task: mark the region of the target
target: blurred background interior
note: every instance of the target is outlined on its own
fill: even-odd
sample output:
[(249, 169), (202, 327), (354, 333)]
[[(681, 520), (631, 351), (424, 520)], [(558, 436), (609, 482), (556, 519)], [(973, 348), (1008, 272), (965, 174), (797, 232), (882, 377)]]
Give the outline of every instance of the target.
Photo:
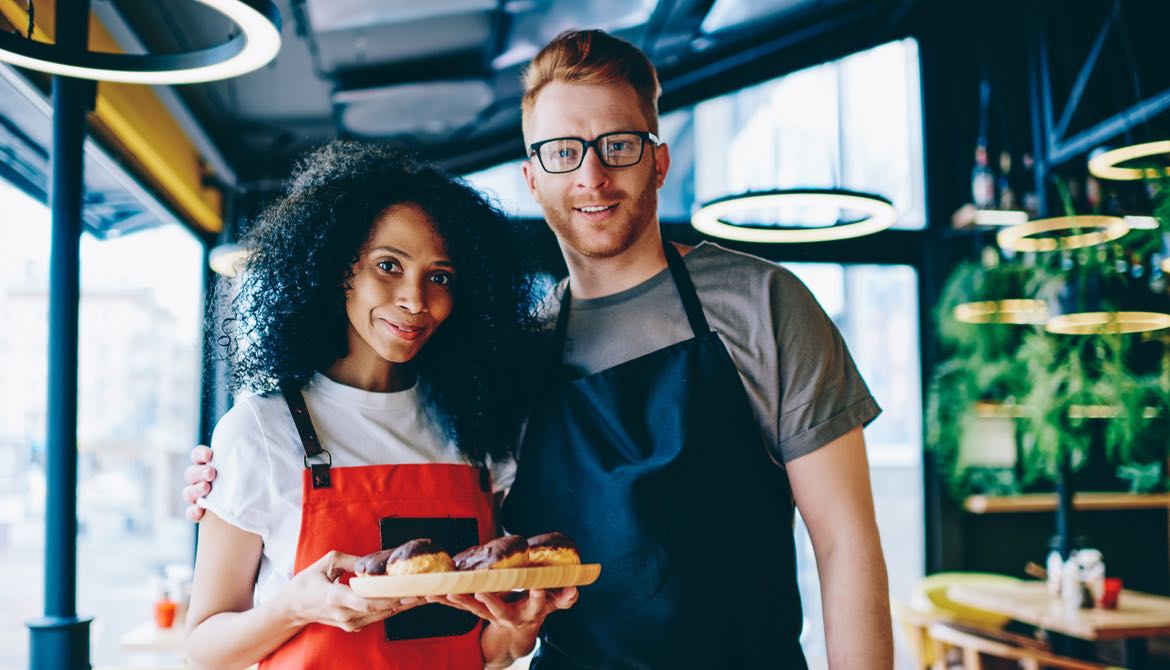
[[(237, 79), (175, 86), (100, 83), (85, 142), (78, 349), (77, 610), (92, 620), (90, 657), (96, 668), (179, 664), (174, 634), (153, 624), (155, 604), (165, 592), (180, 601), (196, 538), (177, 493), (190, 450), (230, 405), (222, 373), (202, 361), (203, 295), (215, 276), (209, 265), (279, 192), (297, 154), (332, 137), (384, 138), (405, 142), (492, 195), (536, 241), (549, 274), (564, 276), (555, 244), (521, 178), (520, 73), (539, 47), (564, 29), (602, 27), (649, 53), (662, 78), (661, 137), (671, 148), (671, 172), (659, 200), (665, 237), (690, 244), (706, 238), (784, 263), (805, 281), (840, 329), (884, 413), (866, 432), (879, 522), (898, 619), (898, 668), (931, 662), (930, 626), (960, 616), (923, 577), (939, 573), (995, 573), (1021, 579), (1029, 561), (1044, 565), (1054, 535), (1058, 551), (1095, 547), (1126, 588), (1170, 596), (1170, 496), (1166, 492), (1170, 372), (1167, 362), (1167, 230), (1165, 145), (1140, 155), (1105, 155), (1116, 171), (1091, 174), (1089, 161), (1108, 150), (1170, 139), (1170, 69), (1165, 67), (1170, 4), (1149, 0), (464, 0), (276, 0), (282, 24), (276, 60)], [(0, 510), (0, 668), (28, 668), (28, 622), (43, 611), (46, 562), (48, 372), (53, 116), (50, 76), (0, 62)], [(886, 198), (898, 213), (889, 229), (856, 238), (790, 243), (717, 239), (692, 227), (691, 217), (704, 202), (744, 193), (800, 188), (857, 191)], [(240, 29), (200, 2), (92, 0), (90, 40), (127, 53), (175, 53), (222, 43)], [(748, 231), (837, 229), (859, 217), (826, 204), (748, 208), (726, 222)], [(816, 570), (808, 538), (798, 526), (805, 648), (813, 668), (826, 666)], [(55, 2), (0, 0), (0, 30), (52, 41)], [(1148, 659), (1127, 646), (1128, 664), (1160, 667), (1157, 643)], [(1027, 221), (1072, 216), (1099, 216), (1019, 229)], [(1142, 639), (1170, 631), (1169, 622), (1142, 630)], [(1075, 315), (1105, 315), (1085, 326)]]

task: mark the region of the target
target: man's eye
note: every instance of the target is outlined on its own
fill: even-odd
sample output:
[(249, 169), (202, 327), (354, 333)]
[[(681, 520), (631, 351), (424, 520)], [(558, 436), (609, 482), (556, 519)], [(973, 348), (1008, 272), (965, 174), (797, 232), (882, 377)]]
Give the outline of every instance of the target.
[(617, 141), (609, 143), (609, 149), (611, 153), (620, 153), (626, 151), (629, 147), (629, 143), (622, 141)]
[(562, 148), (556, 152), (556, 157), (563, 159), (571, 159), (576, 157), (577, 150), (572, 148)]

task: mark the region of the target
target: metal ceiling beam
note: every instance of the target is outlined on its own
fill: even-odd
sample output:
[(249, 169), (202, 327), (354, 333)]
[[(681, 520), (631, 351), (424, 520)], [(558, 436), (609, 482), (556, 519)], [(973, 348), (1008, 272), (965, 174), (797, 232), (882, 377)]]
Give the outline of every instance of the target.
[(1034, 11), (1032, 80), (1033, 96), (1033, 130), (1037, 164), (1043, 168), (1036, 170), (1039, 192), (1044, 193), (1045, 175), (1055, 167), (1085, 154), (1089, 151), (1118, 137), (1158, 115), (1170, 110), (1170, 89), (1141, 100), (1069, 138), (1064, 136), (1079, 104), (1109, 34), (1122, 20), (1120, 2), (1115, 2), (1102, 24), (1065, 102), (1060, 120), (1054, 118), (1054, 101), (1047, 26), (1043, 11), (1038, 8)]
[(1109, 15), (1102, 24), (1093, 45), (1080, 70), (1072, 88), (1060, 119), (1053, 130), (1054, 134), (1058, 137), (1063, 137), (1079, 104), (1085, 88), (1094, 70), (1102, 50), (1119, 14), (1119, 4), (1115, 2)]
[[(751, 40), (732, 48), (714, 49), (700, 62), (678, 67), (660, 69), (663, 91), (659, 110), (664, 114), (719, 95), (778, 77), (803, 68), (832, 60), (910, 34), (909, 20), (893, 24), (883, 23), (876, 29), (870, 19), (881, 11), (879, 7), (830, 17), (796, 30), (788, 23), (777, 26)], [(448, 169), (464, 173), (486, 168), (510, 160), (521, 158), (523, 153), (518, 116), (513, 126), (477, 140), (473, 146), (464, 146), (459, 153), (435, 151), (430, 156)], [(814, 51), (804, 47), (816, 37), (828, 47)]]

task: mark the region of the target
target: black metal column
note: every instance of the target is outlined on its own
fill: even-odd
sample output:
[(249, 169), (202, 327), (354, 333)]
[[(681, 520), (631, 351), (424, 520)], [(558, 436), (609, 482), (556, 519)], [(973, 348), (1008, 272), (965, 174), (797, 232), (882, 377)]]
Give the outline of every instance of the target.
[[(215, 304), (217, 277), (210, 267), (210, 251), (216, 239), (203, 238), (204, 249), (202, 263), (204, 294), (201, 360), (201, 393), (198, 441), (203, 445), (209, 445), (216, 422), (230, 409), (231, 398), (228, 392), (228, 369), (224, 358), (220, 355), (216, 337), (219, 306)], [(192, 564), (197, 553), (199, 533), (198, 524), (192, 524)], [(228, 205), (229, 216), (233, 208)]]
[[(44, 617), (30, 622), (30, 667), (36, 670), (89, 670), (89, 618), (79, 618), (76, 611), (77, 535), (77, 436), (78, 354), (80, 285), (79, 258), (83, 200), (83, 149), (87, 111), (93, 106), (94, 82), (55, 76), (53, 83), (54, 118), (50, 195), (52, 215), (51, 255), (50, 259), (46, 530), (44, 584)], [(89, 0), (68, 0), (57, 4), (56, 41), (62, 48), (84, 49), (88, 41)]]

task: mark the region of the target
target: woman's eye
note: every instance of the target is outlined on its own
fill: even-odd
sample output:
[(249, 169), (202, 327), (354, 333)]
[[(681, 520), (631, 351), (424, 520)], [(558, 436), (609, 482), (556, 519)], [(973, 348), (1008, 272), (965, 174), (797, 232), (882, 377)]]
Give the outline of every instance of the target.
[(452, 281), (452, 276), (446, 273), (437, 273), (431, 276), (431, 281), (434, 283), (441, 286), (448, 286)]
[(375, 265), (381, 270), (385, 272), (397, 272), (401, 269), (397, 261), (391, 260), (382, 260)]

